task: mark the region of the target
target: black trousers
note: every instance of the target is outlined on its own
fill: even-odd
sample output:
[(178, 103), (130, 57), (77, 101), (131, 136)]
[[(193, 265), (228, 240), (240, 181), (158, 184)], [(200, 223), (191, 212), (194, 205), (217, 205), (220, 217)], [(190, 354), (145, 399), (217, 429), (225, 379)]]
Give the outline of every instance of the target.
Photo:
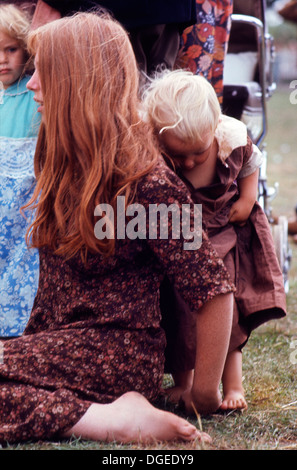
[(140, 68), (145, 74), (149, 76), (157, 70), (161, 66), (172, 69), (176, 59), (180, 44), (180, 31), (178, 25), (172, 24), (162, 25), (148, 26), (130, 30), (129, 34), (136, 58)]

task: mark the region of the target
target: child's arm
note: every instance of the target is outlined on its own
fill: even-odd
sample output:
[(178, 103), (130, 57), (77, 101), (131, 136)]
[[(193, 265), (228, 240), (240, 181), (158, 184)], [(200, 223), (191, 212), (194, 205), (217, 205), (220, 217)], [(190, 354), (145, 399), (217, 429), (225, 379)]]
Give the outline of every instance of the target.
[(258, 184), (259, 168), (255, 172), (245, 177), (238, 179), (239, 199), (231, 206), (230, 212), (229, 221), (240, 225), (244, 225), (249, 217), (255, 203), (257, 199), (258, 189)]
[(259, 169), (263, 161), (263, 156), (259, 148), (248, 139), (248, 145), (246, 146), (243, 166), (238, 176), (237, 180), (239, 192), (239, 199), (235, 202), (231, 208), (229, 216), (229, 222), (240, 225), (244, 225), (249, 217), (257, 198), (258, 192), (258, 185)]

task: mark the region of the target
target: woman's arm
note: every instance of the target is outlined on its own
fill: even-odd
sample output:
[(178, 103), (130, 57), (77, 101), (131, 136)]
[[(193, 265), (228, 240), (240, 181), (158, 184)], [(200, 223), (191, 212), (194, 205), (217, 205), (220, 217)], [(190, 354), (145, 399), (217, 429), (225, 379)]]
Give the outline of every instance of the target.
[[(193, 249), (184, 249), (183, 223), (180, 219), (181, 228), (180, 237), (172, 237), (172, 220), (169, 218), (168, 233), (168, 238), (147, 239), (148, 244), (172, 284), (189, 308), (179, 309), (178, 316), (181, 326), (188, 323), (192, 327), (182, 335), (182, 339), (187, 343), (194, 341), (193, 355), (194, 375), (193, 385), (183, 397), (188, 411), (191, 411), (191, 400), (199, 412), (209, 412), (217, 410), (221, 404), (219, 387), (229, 346), (233, 313), (233, 297), (234, 289), (227, 271), (204, 232), (202, 232), (202, 242), (200, 247)], [(151, 204), (176, 204), (182, 215), (182, 207), (194, 205), (187, 190), (179, 178), (167, 168), (163, 167), (160, 172), (146, 178), (146, 180), (138, 185), (139, 201), (147, 206)], [(178, 372), (184, 372), (179, 367)], [(178, 354), (178, 345), (175, 353)]]
[(196, 359), (193, 384), (192, 388), (185, 393), (183, 397), (186, 409), (189, 413), (193, 413), (193, 404), (198, 412), (204, 414), (215, 412), (221, 405), (222, 399), (219, 388), (228, 351), (232, 325), (233, 311), (233, 293), (228, 294), (222, 294), (214, 297), (202, 306), (197, 313), (196, 328)]

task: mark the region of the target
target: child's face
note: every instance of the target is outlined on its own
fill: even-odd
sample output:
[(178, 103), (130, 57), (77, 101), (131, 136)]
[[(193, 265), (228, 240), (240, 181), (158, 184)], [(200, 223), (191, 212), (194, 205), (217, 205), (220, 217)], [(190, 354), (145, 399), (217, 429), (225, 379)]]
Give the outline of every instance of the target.
[(17, 40), (11, 37), (4, 32), (0, 32), (0, 80), (3, 84), (5, 90), (6, 89), (17, 81), (21, 75), (23, 71), (26, 60), (25, 59), (25, 52)]
[(214, 140), (214, 136), (210, 134), (205, 138), (203, 142), (187, 143), (180, 139), (174, 135), (173, 131), (169, 130), (160, 135), (161, 144), (162, 143), (169, 155), (175, 162), (180, 169), (188, 171), (192, 170), (196, 167), (206, 162), (209, 158)]

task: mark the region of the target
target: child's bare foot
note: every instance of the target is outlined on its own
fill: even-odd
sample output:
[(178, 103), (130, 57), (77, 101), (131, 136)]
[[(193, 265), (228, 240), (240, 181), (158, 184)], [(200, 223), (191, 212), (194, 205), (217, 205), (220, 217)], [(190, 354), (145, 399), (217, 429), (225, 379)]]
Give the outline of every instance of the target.
[(188, 371), (185, 371), (172, 374), (174, 380), (175, 386), (165, 389), (164, 391), (168, 398), (168, 402), (176, 404), (179, 403), (181, 398), (185, 391), (192, 388), (193, 382), (194, 373), (193, 369)]
[(202, 440), (207, 443), (211, 442), (211, 438), (208, 434), (199, 432), (194, 425), (172, 413), (158, 409), (151, 405), (143, 396), (136, 392), (128, 392), (110, 404), (92, 404), (85, 414), (63, 437), (69, 437), (73, 435), (87, 439), (99, 441), (114, 441), (123, 443), (136, 442), (146, 443), (160, 441), (181, 440), (185, 441)]
[(167, 397), (168, 402), (172, 404), (178, 404), (180, 401), (185, 391), (185, 389), (181, 386), (173, 386), (175, 387), (168, 388), (164, 390), (164, 392)]
[(223, 390), (224, 398), (222, 403), (220, 407), (221, 410), (242, 410), (247, 408), (247, 403), (244, 396), (244, 390), (242, 384), (242, 355), (241, 350), (237, 349), (228, 354), (224, 370), (222, 382), (223, 382)]
[(225, 410), (247, 409), (247, 403), (244, 396), (244, 393), (240, 391), (232, 390), (225, 394), (223, 401), (220, 407), (220, 409)]

